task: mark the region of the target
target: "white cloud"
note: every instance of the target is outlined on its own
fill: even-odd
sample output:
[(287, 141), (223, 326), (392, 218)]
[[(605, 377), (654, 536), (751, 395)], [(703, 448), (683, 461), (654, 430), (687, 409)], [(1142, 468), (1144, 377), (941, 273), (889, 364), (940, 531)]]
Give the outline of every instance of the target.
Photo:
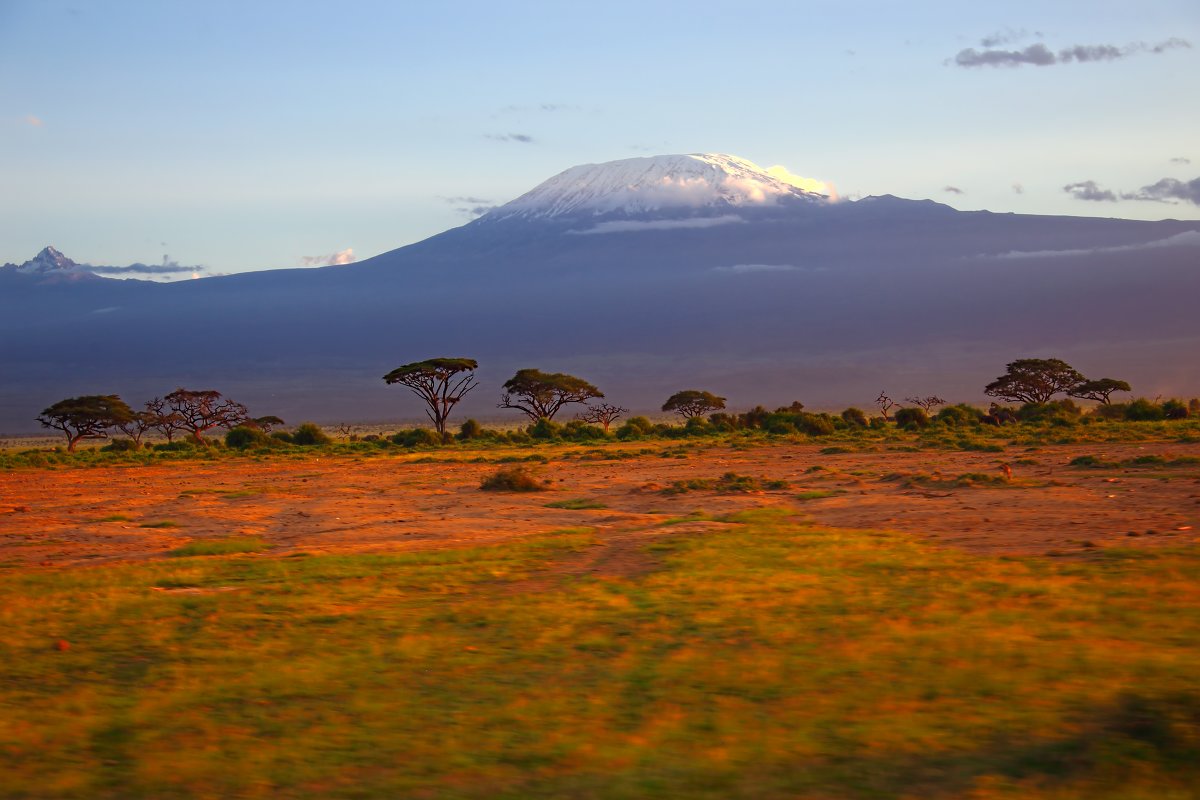
[(713, 267), (714, 272), (733, 274), (790, 272), (806, 271), (803, 267), (789, 264), (773, 264), (747, 263)]
[(354, 253), (353, 248), (348, 248), (328, 255), (312, 256), (302, 256), (299, 262), (305, 267), (343, 265), (353, 263), (356, 259)]
[(833, 184), (815, 179), (796, 175), (783, 166), (777, 165), (769, 168), (765, 171), (773, 178), (806, 191), (827, 195), (832, 200), (838, 200), (837, 191)]
[(724, 215), (717, 217), (694, 218), (678, 220), (652, 220), (648, 221), (622, 220), (602, 222), (597, 224), (591, 228), (583, 230), (568, 230), (567, 234), (583, 235), (615, 233), (641, 231), (681, 229), (696, 229), (745, 222), (742, 218), (736, 215)]
[(1033, 251), (1009, 251), (1004, 253), (979, 256), (983, 258), (1010, 259), (1068, 257), (1086, 256), (1107, 253), (1129, 252), (1167, 247), (1200, 246), (1200, 231), (1187, 231), (1162, 239), (1144, 243), (1095, 248)]

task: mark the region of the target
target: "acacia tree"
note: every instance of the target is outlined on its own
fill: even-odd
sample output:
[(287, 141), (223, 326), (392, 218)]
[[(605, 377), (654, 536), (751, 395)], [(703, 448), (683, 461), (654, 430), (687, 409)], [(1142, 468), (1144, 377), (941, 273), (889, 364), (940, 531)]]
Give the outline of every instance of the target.
[(264, 433), (270, 433), (274, 427), (281, 426), (287, 424), (280, 417), (273, 415), (267, 415), (249, 420), (244, 424), (250, 425), (260, 430)]
[(922, 409), (927, 414), (931, 413), (934, 407), (947, 404), (945, 400), (935, 395), (923, 397), (918, 396), (906, 398), (906, 401), (914, 404)]
[(576, 415), (576, 419), (591, 424), (601, 424), (606, 434), (609, 430), (610, 425), (622, 415), (628, 412), (628, 409), (619, 406), (606, 403), (588, 405), (584, 411)]
[(1124, 381), (1107, 378), (1095, 380), (1090, 380), (1079, 384), (1068, 391), (1068, 396), (1097, 401), (1105, 405), (1110, 404), (1110, 395), (1116, 391), (1131, 391), (1131, 385)]
[(1086, 381), (1083, 375), (1061, 359), (1020, 359), (1006, 365), (1006, 373), (985, 387), (985, 394), (1013, 402), (1044, 403), (1060, 392), (1067, 393)]
[(582, 378), (562, 373), (544, 373), (536, 369), (522, 369), (504, 384), (504, 393), (497, 407), (521, 410), (535, 423), (540, 419), (551, 420), (565, 404), (583, 403), (590, 399), (604, 397), (597, 387)]
[(204, 444), (203, 433), (216, 427), (233, 428), (250, 420), (246, 406), (222, 397), (221, 393), (214, 390), (190, 390), (179, 388), (164, 398), (171, 413), (177, 415), (180, 429), (190, 432), (197, 443)]
[(157, 427), (157, 417), (154, 413), (147, 411), (131, 411), (129, 419), (116, 424), (116, 427), (133, 441), (135, 448), (141, 448), (143, 436), (149, 429)]
[(104, 439), (108, 436), (107, 429), (129, 421), (134, 413), (118, 395), (90, 395), (62, 400), (43, 410), (37, 419), (43, 426), (61, 431), (66, 435), (69, 452), (74, 452), (76, 443), (82, 439)]
[(725, 408), (725, 398), (717, 396), (707, 391), (695, 390), (682, 390), (669, 397), (662, 407), (662, 412), (674, 412), (687, 419), (705, 415)]
[(446, 422), (453, 407), (476, 386), (473, 372), (478, 366), (474, 359), (464, 358), (435, 358), (404, 365), (393, 370), (383, 377), (386, 383), (403, 385), (422, 398), (428, 407), (426, 413), (434, 424), (439, 436), (445, 436)]
[(166, 400), (156, 397), (145, 404), (147, 412), (155, 417), (152, 426), (163, 434), (169, 443), (173, 441), (173, 437), (176, 432), (185, 430), (181, 417), (171, 410)]

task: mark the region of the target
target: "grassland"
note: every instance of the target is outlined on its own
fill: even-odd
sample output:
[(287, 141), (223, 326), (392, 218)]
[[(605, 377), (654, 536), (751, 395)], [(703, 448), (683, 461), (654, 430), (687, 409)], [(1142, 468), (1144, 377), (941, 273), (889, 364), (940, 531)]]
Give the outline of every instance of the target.
[[(0, 685), (0, 797), (23, 798), (973, 798), (1091, 799), (1200, 798), (1200, 551), (1192, 527), (1200, 512), (1200, 449), (1188, 428), (1134, 425), (1123, 443), (1113, 434), (1031, 444), (1028, 431), (975, 432), (966, 448), (947, 434), (875, 434), (812, 442), (763, 437), (359, 452), (343, 445), (295, 454), (212, 454), (178, 462), (105, 462), (84, 453), (74, 462), (11, 465), (0, 476)], [(508, 464), (522, 464), (546, 487), (538, 493), (479, 491), (482, 480)]]

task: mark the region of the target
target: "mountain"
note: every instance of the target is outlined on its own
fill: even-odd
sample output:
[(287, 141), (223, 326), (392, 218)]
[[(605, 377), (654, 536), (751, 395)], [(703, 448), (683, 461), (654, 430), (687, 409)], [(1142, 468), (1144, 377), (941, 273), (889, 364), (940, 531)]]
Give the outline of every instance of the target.
[(133, 404), (179, 387), (220, 389), (258, 413), (329, 421), (420, 416), (418, 402), (380, 377), (399, 364), (435, 355), (477, 357), (481, 385), (459, 412), (496, 419), (500, 384), (520, 367), (580, 373), (600, 386), (614, 403), (650, 410), (679, 388), (703, 388), (728, 397), (732, 406), (786, 404), (798, 399), (813, 407), (868, 406), (882, 387), (895, 396), (935, 393), (952, 400), (982, 401), (982, 388), (1017, 357), (1063, 357), (1088, 376), (1127, 379), (1144, 395), (1200, 394), (1193, 298), (1200, 296), (1200, 223), (962, 212), (934, 202), (886, 196), (840, 201), (829, 186), (724, 154), (640, 158), (571, 168), (467, 225), (358, 263), (318, 269), (266, 271), (170, 283), (106, 280), (40, 283), (6, 268), (0, 274), (0, 431), (30, 430), (36, 412), (65, 396), (117, 392)]
[(31, 259), (19, 265), (9, 263), (0, 268), (0, 275), (7, 273), (35, 279), (42, 283), (49, 282), (87, 280), (100, 278), (86, 265), (78, 264), (51, 246), (47, 246)]

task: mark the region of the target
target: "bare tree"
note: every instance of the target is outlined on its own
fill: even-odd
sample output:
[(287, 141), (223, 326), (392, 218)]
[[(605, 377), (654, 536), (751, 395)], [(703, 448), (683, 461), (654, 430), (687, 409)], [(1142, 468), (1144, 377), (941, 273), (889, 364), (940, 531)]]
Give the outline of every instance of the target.
[(189, 431), (197, 443), (205, 444), (202, 434), (216, 427), (232, 428), (249, 421), (248, 411), (244, 405), (222, 397), (221, 393), (214, 390), (190, 390), (179, 388), (164, 397), (170, 411), (178, 416), (181, 429)]
[(426, 414), (434, 424), (439, 436), (445, 437), (447, 420), (453, 407), (465, 397), (476, 385), (473, 371), (479, 366), (473, 358), (435, 358), (404, 365), (393, 370), (383, 377), (386, 383), (405, 386), (420, 397), (428, 406)]
[(886, 395), (885, 391), (881, 391), (880, 395), (875, 402), (879, 406), (882, 417), (886, 421), (891, 421), (890, 412), (897, 404), (890, 397)]
[(622, 415), (628, 412), (626, 408), (606, 403), (588, 405), (584, 411), (576, 415), (576, 419), (591, 424), (601, 424), (605, 433), (609, 431), (610, 425)]
[(118, 423), (115, 427), (132, 440), (136, 448), (141, 448), (144, 435), (151, 429), (157, 427), (158, 417), (150, 411), (131, 411), (129, 419)]
[(928, 414), (932, 413), (932, 409), (938, 406), (945, 405), (947, 401), (935, 395), (923, 397), (909, 397), (904, 399), (909, 402), (919, 407)]

